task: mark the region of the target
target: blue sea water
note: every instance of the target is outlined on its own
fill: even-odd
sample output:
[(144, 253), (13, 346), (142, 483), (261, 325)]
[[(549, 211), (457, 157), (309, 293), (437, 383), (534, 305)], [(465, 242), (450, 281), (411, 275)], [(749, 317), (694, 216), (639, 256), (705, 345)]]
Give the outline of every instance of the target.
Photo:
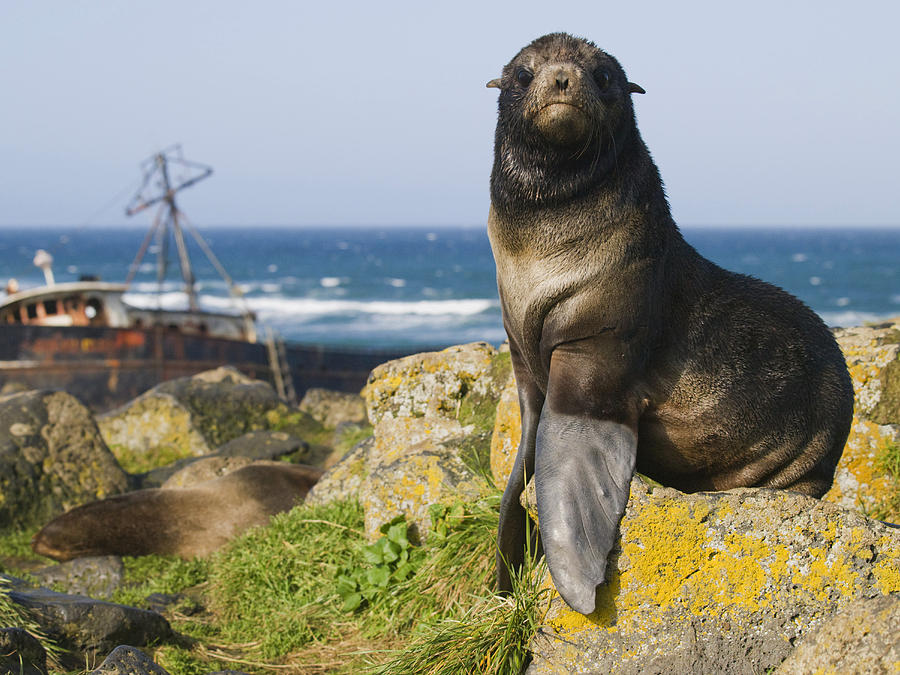
[[(499, 344), (505, 337), (501, 323), (493, 260), (484, 228), (297, 228), (275, 227), (236, 228), (208, 227), (200, 230), (262, 324), (278, 330), (285, 338), (295, 342), (406, 348), (433, 347), (478, 340)], [(900, 315), (900, 229), (683, 228), (684, 237), (704, 255), (724, 267), (769, 281), (800, 297), (831, 325), (851, 325)], [(15, 276), (23, 288), (43, 283), (42, 273), (31, 264), (36, 249), (43, 248), (53, 254), (56, 280), (74, 281), (84, 274), (98, 275), (108, 281), (124, 281), (146, 232), (131, 227), (117, 229), (83, 228), (4, 229), (0, 230), (0, 281)], [(169, 246), (173, 259), (160, 295), (153, 247), (145, 257), (127, 298), (136, 305), (173, 307), (186, 305), (173, 246)], [(227, 285), (196, 245), (189, 240), (202, 305), (215, 310), (229, 306)]]

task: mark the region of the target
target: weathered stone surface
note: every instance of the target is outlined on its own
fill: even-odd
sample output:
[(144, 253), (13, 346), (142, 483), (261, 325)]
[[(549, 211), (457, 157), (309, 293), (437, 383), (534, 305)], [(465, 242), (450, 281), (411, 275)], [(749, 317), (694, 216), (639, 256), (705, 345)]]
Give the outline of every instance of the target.
[[(99, 417), (98, 422), (107, 444), (120, 456), (162, 458), (162, 462), (149, 461), (151, 465), (167, 464), (180, 459), (207, 455), (225, 445), (227, 455), (248, 452), (248, 443), (261, 439), (235, 440), (251, 432), (266, 431), (288, 434), (291, 444), (309, 439), (320, 443), (323, 427), (306, 413), (291, 408), (279, 398), (269, 383), (250, 379), (229, 366), (192, 376), (164, 382), (123, 407)], [(239, 449), (226, 447), (231, 441), (244, 445)]]
[(359, 424), (368, 422), (365, 403), (362, 396), (350, 393), (333, 391), (319, 388), (310, 388), (305, 394), (299, 406), (300, 410), (306, 412), (328, 429), (335, 429), (342, 423), (348, 422)]
[(598, 591), (598, 610), (588, 618), (568, 608), (554, 591), (548, 574), (543, 582), (552, 590), (543, 625), (533, 643), (534, 660), (528, 671), (530, 675), (550, 673), (676, 673), (693, 672), (760, 673), (777, 666), (792, 652), (794, 642), (810, 633), (853, 599), (877, 597), (900, 592), (900, 531), (836, 505), (789, 492), (755, 489), (687, 495), (668, 488), (651, 489), (636, 477), (621, 528), (621, 538), (610, 557), (606, 583)]
[(55, 586), (70, 594), (81, 595), (104, 600), (109, 600), (122, 582), (124, 574), (124, 566), (121, 558), (115, 556), (82, 557), (68, 562), (53, 565), (36, 570), (31, 573), (39, 583), (48, 586)]
[(89, 410), (73, 397), (63, 392), (31, 391), (6, 397), (0, 400), (0, 529), (10, 527), (29, 528), (40, 524), (66, 510), (85, 503), (123, 492), (127, 487), (127, 476), (104, 443)]
[(75, 653), (91, 656), (108, 651), (121, 644), (128, 644), (140, 646), (167, 639), (173, 634), (165, 618), (154, 612), (94, 599), (84, 596), (63, 594), (44, 588), (31, 588), (22, 580), (9, 577), (2, 577), (11, 581), (12, 586), (8, 594), (10, 600), (25, 608), (30, 616), (48, 636), (58, 642), (63, 648)]
[(161, 454), (178, 458), (202, 456), (210, 452), (211, 448), (195, 424), (188, 408), (172, 395), (154, 389), (143, 394), (124, 406), (98, 417), (97, 421), (106, 443), (116, 452), (124, 450), (138, 455)]
[(776, 675), (806, 675), (810, 673), (833, 673), (866, 675), (877, 673), (900, 673), (900, 595), (894, 595), (858, 600), (851, 603), (805, 639), (776, 671)]
[(836, 336), (845, 356), (855, 389), (855, 413), (850, 434), (835, 475), (834, 486), (823, 498), (848, 507), (854, 507), (869, 515), (894, 522), (900, 520), (900, 476), (892, 476), (886, 469), (886, 456), (900, 444), (900, 326), (894, 325), (880, 328), (856, 327), (837, 330)]
[(132, 477), (135, 489), (158, 487), (182, 487), (218, 477), (247, 465), (257, 460), (275, 460), (289, 457), (293, 460), (309, 463), (310, 447), (308, 443), (286, 432), (280, 431), (252, 431), (229, 442), (207, 455), (200, 457), (189, 457)]
[(363, 392), (369, 421), (376, 426), (385, 418), (412, 418), (437, 416), (451, 418), (458, 417), (463, 399), (470, 395), (486, 395), (496, 400), (505, 381), (497, 383), (498, 377), (490, 377), (498, 351), (486, 343), (472, 343), (448, 348), (439, 352), (427, 352), (387, 362), (374, 369)]
[(340, 461), (327, 471), (315, 486), (311, 489), (306, 498), (306, 503), (317, 504), (324, 504), (332, 501), (345, 500), (352, 498), (359, 498), (360, 488), (364, 480), (368, 478), (370, 472), (368, 458), (375, 444), (375, 437), (369, 437), (355, 446)]
[(0, 628), (0, 675), (47, 675), (47, 659), (45, 650), (38, 640), (22, 628)]
[(508, 481), (518, 449), (521, 436), (521, 420), (515, 376), (510, 369), (508, 380), (502, 390), (497, 407), (495, 423), (492, 434), (490, 459), (492, 475), (497, 486), (503, 488)]
[(224, 457), (216, 455), (208, 457), (198, 458), (194, 461), (187, 464), (170, 476), (160, 487), (168, 489), (189, 487), (215, 479), (252, 464), (255, 460), (245, 457)]
[(131, 646), (122, 645), (115, 648), (106, 658), (98, 668), (90, 672), (89, 675), (170, 675), (167, 671), (156, 664), (143, 652)]
[(414, 531), (425, 537), (431, 525), (427, 505), (478, 495), (482, 484), (476, 475), (489, 472), (490, 435), (493, 428), (496, 404), (509, 372), (509, 357), (483, 342), (449, 348), (443, 351), (419, 354), (383, 364), (374, 370), (364, 391), (369, 418), (374, 422), (374, 437), (358, 445), (323, 477), (307, 499), (320, 503), (356, 493), (365, 511), (366, 533), (372, 537), (378, 536), (380, 526), (401, 513), (406, 515)]

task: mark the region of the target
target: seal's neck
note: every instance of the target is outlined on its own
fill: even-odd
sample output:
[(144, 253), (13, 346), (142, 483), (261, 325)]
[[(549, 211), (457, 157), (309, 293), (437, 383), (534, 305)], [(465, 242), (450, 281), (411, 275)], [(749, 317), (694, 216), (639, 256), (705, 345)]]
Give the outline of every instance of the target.
[(561, 204), (629, 177), (642, 165), (649, 163), (652, 171), (656, 170), (635, 125), (620, 125), (616, 131), (604, 131), (583, 149), (560, 149), (549, 146), (534, 134), (499, 124), (495, 139), (495, 153), (491, 181), (492, 206), (500, 212)]

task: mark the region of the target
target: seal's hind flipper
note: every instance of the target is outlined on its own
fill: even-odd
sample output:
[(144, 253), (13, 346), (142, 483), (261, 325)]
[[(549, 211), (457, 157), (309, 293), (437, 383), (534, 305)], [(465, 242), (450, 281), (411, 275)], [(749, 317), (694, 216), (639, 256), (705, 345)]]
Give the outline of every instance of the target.
[(605, 580), (607, 557), (615, 541), (619, 523), (626, 505), (635, 464), (637, 437), (629, 427), (616, 422), (577, 415), (557, 414), (545, 407), (538, 428), (535, 464), (535, 482), (540, 533), (549, 569), (556, 589), (569, 606), (586, 616), (595, 610), (596, 587)]

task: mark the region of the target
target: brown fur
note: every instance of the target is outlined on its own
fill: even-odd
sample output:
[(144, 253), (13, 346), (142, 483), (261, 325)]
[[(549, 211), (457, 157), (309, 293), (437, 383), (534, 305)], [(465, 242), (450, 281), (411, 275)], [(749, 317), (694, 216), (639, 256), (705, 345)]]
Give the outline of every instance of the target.
[[(542, 534), (555, 532), (547, 555), (558, 589), (565, 574), (590, 562), (596, 568), (562, 597), (582, 611), (593, 609), (593, 585), (603, 580), (605, 557), (624, 507), (632, 468), (683, 491), (720, 490), (741, 486), (785, 488), (820, 497), (829, 487), (849, 429), (854, 395), (844, 359), (828, 328), (805, 304), (773, 285), (717, 267), (685, 242), (672, 219), (659, 174), (636, 127), (630, 94), (643, 90), (628, 82), (618, 61), (586, 41), (556, 33), (539, 39), (524, 49), (503, 69), (488, 229), (497, 267), (498, 286), (518, 385), (523, 424), (519, 455), (501, 505), (498, 575), (501, 590), (510, 588), (505, 560), (515, 567), (522, 561), (524, 514), (518, 501), (525, 480), (534, 472)], [(550, 106), (561, 114), (541, 114)]]
[(183, 489), (145, 489), (105, 499), (78, 507), (54, 519), (34, 536), (31, 546), (36, 553), (61, 561), (85, 556), (172, 554), (188, 559), (208, 555), (248, 528), (266, 524), (273, 514), (288, 510), (301, 501), (323, 473), (314, 467), (276, 462), (258, 462), (216, 479)]

